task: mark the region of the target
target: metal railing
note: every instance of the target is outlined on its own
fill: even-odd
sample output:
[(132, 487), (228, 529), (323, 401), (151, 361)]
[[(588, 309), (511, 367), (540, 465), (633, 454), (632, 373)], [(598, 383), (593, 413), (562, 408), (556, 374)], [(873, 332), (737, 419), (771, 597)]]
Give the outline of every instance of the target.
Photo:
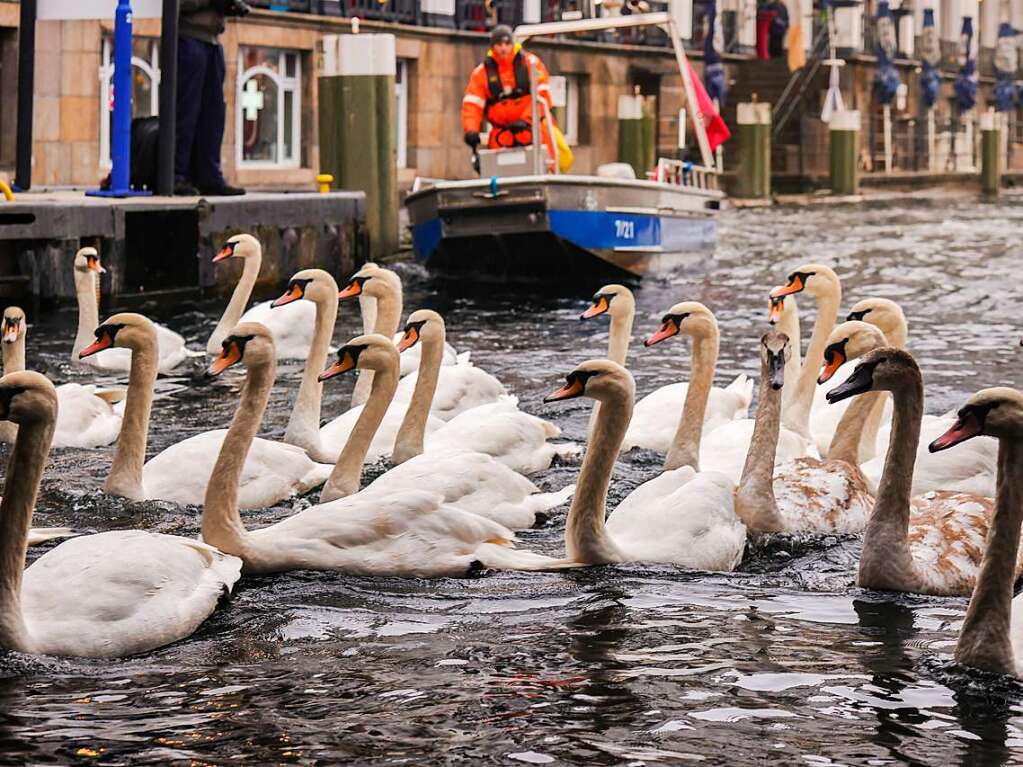
[(822, 26), (814, 41), (804, 66), (792, 74), (774, 108), (774, 120), (772, 130), (772, 136), (776, 138), (781, 135), (783, 130), (801, 102), (807, 90), (820, 70), (823, 59), (830, 49), (828, 30), (826, 26)]

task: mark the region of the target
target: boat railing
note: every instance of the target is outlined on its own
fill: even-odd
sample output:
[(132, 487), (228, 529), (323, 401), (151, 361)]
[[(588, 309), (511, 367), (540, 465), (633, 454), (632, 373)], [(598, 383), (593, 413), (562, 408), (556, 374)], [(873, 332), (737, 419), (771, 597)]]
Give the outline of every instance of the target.
[(683, 187), (714, 190), (718, 190), (718, 174), (716, 169), (697, 165), (691, 162), (669, 158), (659, 158), (653, 180), (659, 182)]

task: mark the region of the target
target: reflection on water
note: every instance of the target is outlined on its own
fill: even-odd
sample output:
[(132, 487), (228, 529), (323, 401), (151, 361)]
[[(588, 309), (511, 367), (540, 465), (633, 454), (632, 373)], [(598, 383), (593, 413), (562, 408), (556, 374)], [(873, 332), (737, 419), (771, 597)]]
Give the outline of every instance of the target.
[[(188, 640), (140, 658), (117, 661), (69, 661), (8, 655), (0, 658), (0, 764), (218, 761), (319, 763), (688, 764), (1023, 764), (1023, 685), (956, 668), (949, 663), (965, 600), (863, 593), (852, 586), (861, 543), (855, 536), (815, 539), (779, 535), (755, 542), (739, 572), (721, 576), (639, 564), (559, 574), (491, 574), (473, 580), (408, 581), (300, 573), (246, 580), (225, 607)], [(749, 211), (725, 214), (717, 260), (669, 279), (647, 282), (638, 293), (637, 340), (652, 329), (665, 308), (682, 299), (700, 300), (716, 311), (723, 332), (718, 382), (759, 370), (754, 348), (765, 318), (765, 292), (802, 261), (828, 262), (844, 280), (844, 309), (864, 296), (883, 295), (902, 302), (910, 321), (910, 342), (924, 369), (929, 412), (948, 411), (981, 385), (1021, 385), (1018, 234), (1023, 214), (1011, 204), (958, 202), (876, 207)], [(546, 407), (540, 400), (575, 363), (603, 352), (608, 324), (576, 320), (584, 301), (599, 285), (579, 285), (578, 295), (439, 295), (416, 267), (404, 267), (407, 309), (428, 306), (446, 314), (451, 342), (508, 384), (526, 409), (557, 421), (571, 440), (583, 438), (590, 408), (582, 402)], [(112, 450), (55, 452), (35, 523), (102, 530), (135, 526), (188, 535), (198, 532), (198, 511), (160, 503), (127, 503), (98, 494)], [(228, 423), (241, 379), (205, 380), (198, 368), (159, 382), (150, 453), (203, 429)], [(60, 382), (80, 377), (65, 361), (74, 334), (72, 311), (32, 318), (28, 362)], [(641, 394), (675, 379), (688, 367), (688, 344), (671, 342), (646, 350), (634, 345), (631, 361)], [(144, 310), (184, 333), (193, 348), (202, 348), (219, 306), (216, 302)], [(265, 436), (281, 436), (301, 374), (298, 365), (282, 365), (264, 426)], [(610, 505), (659, 470), (658, 456), (640, 451), (619, 461)], [(543, 528), (522, 534), (527, 546), (551, 553), (561, 548), (563, 510)], [(341, 412), (350, 394), (351, 380), (325, 386), (324, 415)], [(543, 488), (559, 487), (575, 478), (575, 467), (556, 467), (537, 478)], [(340, 343), (360, 331), (359, 318), (344, 304), (335, 339)], [(287, 517), (290, 505), (246, 515), (254, 527)]]

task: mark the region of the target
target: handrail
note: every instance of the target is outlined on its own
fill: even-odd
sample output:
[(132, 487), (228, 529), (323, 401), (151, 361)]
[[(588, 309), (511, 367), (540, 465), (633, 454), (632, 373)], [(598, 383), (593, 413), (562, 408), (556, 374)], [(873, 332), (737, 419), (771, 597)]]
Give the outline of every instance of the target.
[(774, 108), (775, 117), (771, 132), (774, 139), (779, 136), (796, 109), (807, 89), (820, 69), (824, 51), (829, 49), (829, 39), (828, 28), (825, 24), (820, 30), (811, 48), (810, 57), (802, 68), (792, 74)]

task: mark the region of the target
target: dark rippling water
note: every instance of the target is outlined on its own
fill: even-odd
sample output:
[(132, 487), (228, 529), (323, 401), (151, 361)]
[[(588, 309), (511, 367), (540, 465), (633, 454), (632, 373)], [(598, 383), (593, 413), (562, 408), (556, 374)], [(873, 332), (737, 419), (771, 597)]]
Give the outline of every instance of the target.
[[(965, 764), (1023, 764), (1023, 685), (955, 668), (949, 661), (966, 601), (862, 592), (852, 585), (860, 542), (851, 537), (810, 541), (779, 537), (750, 551), (738, 572), (724, 576), (632, 564), (563, 574), (491, 574), (472, 580), (408, 581), (301, 572), (243, 581), (232, 599), (191, 638), (143, 657), (113, 662), (0, 656), (0, 763), (445, 764)], [(845, 282), (844, 308), (863, 296), (884, 295), (901, 301), (911, 322), (911, 345), (924, 368), (929, 412), (944, 412), (981, 386), (1023, 384), (1019, 346), (1023, 209), (959, 200), (878, 206), (732, 212), (722, 216), (721, 244), (714, 261), (668, 280), (647, 282), (638, 294), (637, 338), (653, 329), (664, 310), (678, 300), (698, 299), (716, 311), (722, 330), (721, 384), (740, 372), (757, 373), (755, 342), (763, 329), (766, 291), (802, 261), (832, 264)], [(407, 311), (425, 305), (446, 313), (451, 342), (504, 381), (528, 410), (559, 422), (569, 439), (583, 438), (588, 405), (543, 406), (541, 400), (577, 362), (603, 353), (608, 324), (575, 319), (597, 285), (578, 285), (578, 295), (536, 298), (494, 292), (459, 300), (440, 294), (415, 267), (404, 267)], [(57, 451), (45, 480), (35, 524), (107, 529), (136, 527), (196, 535), (198, 511), (154, 503), (130, 504), (98, 495), (112, 449)], [(236, 403), (238, 379), (204, 381), (196, 371), (160, 381), (150, 440), (151, 455), (194, 432), (228, 423)], [(60, 381), (76, 378), (65, 362), (73, 336), (73, 312), (36, 317), (29, 336), (29, 363)], [(674, 379), (688, 367), (688, 344), (669, 342), (630, 357), (641, 394)], [(202, 349), (220, 304), (147, 309)], [(300, 378), (298, 367), (283, 367), (264, 426), (266, 436), (280, 437)], [(659, 470), (655, 455), (623, 458), (615, 475), (612, 504)], [(525, 545), (553, 554), (562, 548), (563, 508), (545, 528), (522, 534)], [(323, 415), (330, 418), (345, 406), (352, 382), (327, 384)], [(354, 336), (359, 320), (349, 305), (343, 306), (335, 340)], [(560, 466), (538, 477), (551, 489), (573, 480), (576, 468)], [(248, 516), (254, 527), (285, 517), (291, 508), (284, 506)]]

